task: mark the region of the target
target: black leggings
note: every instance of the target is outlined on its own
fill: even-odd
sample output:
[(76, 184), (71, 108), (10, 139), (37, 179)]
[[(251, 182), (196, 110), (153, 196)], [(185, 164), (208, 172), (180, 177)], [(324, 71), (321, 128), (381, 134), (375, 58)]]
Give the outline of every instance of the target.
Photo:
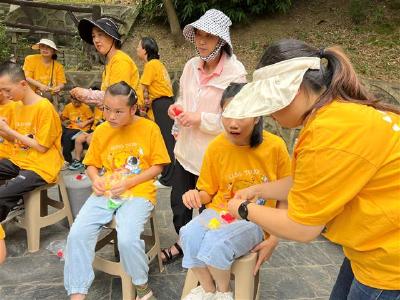
[(75, 141), (71, 139), (74, 135), (80, 131), (79, 129), (72, 129), (63, 127), (63, 131), (61, 141), (63, 152), (64, 160), (70, 163), (72, 162), (72, 155), (71, 153), (74, 149), (75, 145)]
[(152, 101), (152, 109), (154, 114), (155, 122), (159, 127), (171, 161), (169, 165), (165, 166), (162, 172), (159, 180), (163, 185), (170, 186), (172, 185), (172, 180), (174, 169), (174, 163), (173, 163), (175, 159), (174, 154), (175, 140), (171, 133), (171, 130), (174, 122), (168, 115), (168, 107), (174, 103), (172, 97), (162, 97), (156, 99)]
[(192, 210), (188, 209), (183, 203), (182, 198), (183, 194), (189, 190), (194, 189), (198, 180), (198, 176), (187, 171), (186, 171), (176, 159), (175, 163), (173, 180), (172, 181), (171, 202), (171, 206), (173, 214), (173, 221), (176, 232), (178, 234), (181, 227), (182, 227), (192, 220)]

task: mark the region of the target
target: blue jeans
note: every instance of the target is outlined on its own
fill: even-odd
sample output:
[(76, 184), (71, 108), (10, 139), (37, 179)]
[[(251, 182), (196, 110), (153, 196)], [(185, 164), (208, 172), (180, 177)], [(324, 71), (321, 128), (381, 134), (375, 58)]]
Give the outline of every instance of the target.
[(334, 287), (330, 296), (330, 300), (400, 300), (400, 290), (385, 290), (373, 288), (365, 285), (359, 282), (354, 276), (351, 266), (350, 261), (346, 258), (345, 258), (342, 265)]
[(204, 267), (209, 266), (223, 270), (229, 270), (234, 260), (248, 253), (256, 245), (263, 241), (264, 235), (260, 227), (254, 223), (242, 220), (237, 220), (232, 223), (223, 225), (218, 229), (210, 230), (207, 226), (208, 222), (213, 218), (219, 218), (219, 214), (214, 209), (205, 209), (202, 213), (180, 229), (180, 239), (184, 255), (181, 265), (185, 268)]
[(145, 243), (140, 237), (146, 223), (154, 207), (151, 202), (143, 198), (131, 198), (124, 200), (124, 203), (117, 210), (112, 210), (107, 207), (107, 197), (91, 195), (84, 204), (71, 228), (68, 238), (65, 252), (64, 283), (66, 289), (69, 295), (74, 294), (87, 294), (94, 278), (92, 263), (94, 259), (95, 251), (95, 247), (101, 227), (111, 221), (114, 214), (116, 218), (116, 227), (118, 242), (118, 247), (120, 254), (120, 259), (125, 271), (132, 277), (132, 280), (135, 285), (141, 285), (147, 283), (148, 279), (148, 259), (145, 252)]

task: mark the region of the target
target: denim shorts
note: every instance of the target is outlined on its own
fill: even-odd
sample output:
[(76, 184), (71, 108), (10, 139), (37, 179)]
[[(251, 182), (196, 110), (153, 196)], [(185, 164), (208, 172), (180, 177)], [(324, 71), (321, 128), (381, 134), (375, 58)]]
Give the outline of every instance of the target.
[(209, 266), (223, 270), (229, 270), (234, 260), (246, 254), (264, 239), (264, 234), (262, 229), (257, 225), (251, 222), (243, 220), (237, 220), (229, 224), (223, 224), (217, 229), (210, 229), (208, 226), (209, 221), (213, 218), (221, 219), (219, 213), (212, 209), (205, 209), (202, 213), (180, 229), (180, 238), (182, 247), (184, 254), (182, 265), (185, 268), (204, 267)]

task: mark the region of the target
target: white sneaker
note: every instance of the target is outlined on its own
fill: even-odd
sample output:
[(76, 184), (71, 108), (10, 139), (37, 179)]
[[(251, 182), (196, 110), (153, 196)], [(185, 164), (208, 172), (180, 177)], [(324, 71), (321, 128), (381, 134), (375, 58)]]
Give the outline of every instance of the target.
[(190, 291), (190, 293), (182, 300), (214, 300), (215, 298), (215, 293), (211, 293), (211, 292), (206, 293), (202, 286), (198, 286)]
[(233, 292), (229, 291), (231, 292), (221, 292), (217, 291), (217, 294), (216, 292), (214, 300), (234, 300), (233, 296)]

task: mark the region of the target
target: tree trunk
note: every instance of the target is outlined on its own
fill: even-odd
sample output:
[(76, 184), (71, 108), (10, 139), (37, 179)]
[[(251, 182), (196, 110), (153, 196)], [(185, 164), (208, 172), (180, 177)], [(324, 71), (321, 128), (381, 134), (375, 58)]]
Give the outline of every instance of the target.
[(163, 0), (163, 2), (167, 15), (170, 26), (171, 31), (175, 44), (175, 45), (179, 46), (183, 44), (184, 43), (184, 39), (182, 34), (180, 25), (175, 8), (173, 2), (173, 0)]

